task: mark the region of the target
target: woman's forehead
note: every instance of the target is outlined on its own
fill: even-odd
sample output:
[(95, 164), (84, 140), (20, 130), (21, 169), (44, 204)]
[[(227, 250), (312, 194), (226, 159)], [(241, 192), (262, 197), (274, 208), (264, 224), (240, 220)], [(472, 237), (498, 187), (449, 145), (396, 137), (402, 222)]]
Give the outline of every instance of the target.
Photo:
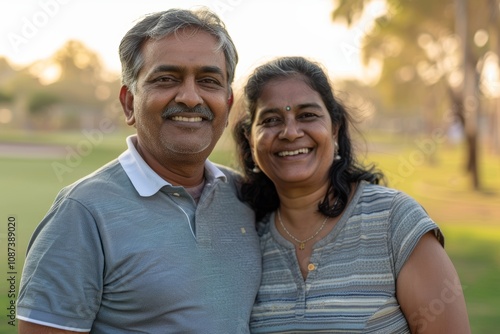
[(311, 88), (304, 78), (297, 76), (273, 79), (264, 85), (261, 93), (257, 101), (257, 108), (265, 106), (275, 108), (277, 107), (284, 108), (295, 105), (300, 104), (322, 101), (320, 94), (318, 92)]

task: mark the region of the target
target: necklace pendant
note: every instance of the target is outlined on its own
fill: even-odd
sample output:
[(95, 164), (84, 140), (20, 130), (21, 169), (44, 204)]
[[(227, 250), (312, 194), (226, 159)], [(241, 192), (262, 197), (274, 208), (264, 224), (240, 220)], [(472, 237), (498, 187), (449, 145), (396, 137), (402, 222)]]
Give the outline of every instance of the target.
[(305, 248), (305, 243), (303, 242), (302, 241), (299, 245), (299, 250), (304, 250)]

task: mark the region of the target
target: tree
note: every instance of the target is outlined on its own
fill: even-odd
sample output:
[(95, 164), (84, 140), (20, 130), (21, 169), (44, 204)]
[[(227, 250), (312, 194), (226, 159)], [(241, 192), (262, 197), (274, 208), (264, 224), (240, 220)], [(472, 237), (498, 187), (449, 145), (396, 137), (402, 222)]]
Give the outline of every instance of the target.
[(73, 104), (78, 104), (98, 109), (103, 107), (103, 100), (96, 98), (96, 87), (102, 84), (108, 84), (103, 77), (104, 69), (97, 54), (78, 41), (70, 40), (50, 58), (51, 65), (60, 69), (60, 74), (56, 81), (49, 85), (52, 91), (58, 91), (63, 98), (62, 100)]
[(5, 92), (0, 90), (0, 103), (4, 102), (9, 103), (13, 101), (13, 94), (8, 92)]
[[(454, 118), (461, 123), (465, 131), (467, 155), (466, 167), (471, 177), (473, 188), (480, 189), (478, 166), (478, 118), (481, 113), (481, 102), (484, 97), (484, 91), (479, 90), (483, 68), (488, 52), (496, 52), (497, 60), (499, 49), (491, 51), (487, 42), (478, 41), (478, 34), (491, 37), (490, 44), (496, 43), (500, 29), (498, 18), (499, 0), (478, 0), (473, 2), (464, 0), (445, 0), (441, 1), (425, 0), (414, 1), (398, 0), (386, 0), (387, 11), (377, 19), (373, 29), (365, 33), (362, 46), (362, 54), (365, 64), (375, 61), (381, 64), (382, 69), (378, 85), (379, 89), (388, 105), (409, 108), (415, 107), (423, 111), (439, 111), (428, 115), (438, 114), (444, 115), (448, 109)], [(333, 20), (344, 20), (349, 26), (359, 19), (371, 2), (367, 0), (340, 0), (332, 15)], [(441, 97), (449, 97), (445, 104)], [(402, 91), (412, 93), (401, 95)], [(427, 106), (418, 108), (418, 104)]]
[(110, 117), (109, 113), (113, 112), (116, 106), (116, 99), (119, 87), (119, 78), (108, 75), (102, 64), (98, 55), (79, 41), (69, 40), (48, 59), (38, 61), (30, 66), (30, 72), (37, 77), (41, 83), (32, 98), (38, 103), (52, 98), (50, 108), (37, 108), (38, 113), (46, 113), (48, 117), (58, 118), (60, 126), (73, 128), (90, 127), (96, 126), (102, 117)]
[(30, 98), (28, 104), (28, 109), (31, 114), (38, 114), (42, 112), (46, 109), (50, 107), (59, 102), (59, 98), (56, 96), (49, 93), (43, 91), (39, 91), (34, 93)]

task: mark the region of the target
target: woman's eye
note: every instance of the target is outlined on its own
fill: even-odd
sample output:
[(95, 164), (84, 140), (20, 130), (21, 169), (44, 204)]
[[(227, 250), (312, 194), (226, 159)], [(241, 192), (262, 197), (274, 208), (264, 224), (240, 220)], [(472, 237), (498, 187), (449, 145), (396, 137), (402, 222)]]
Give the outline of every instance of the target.
[(269, 117), (262, 120), (261, 123), (262, 125), (266, 125), (268, 126), (276, 124), (279, 122), (280, 122), (280, 118), (276, 116), (272, 117)]
[(307, 120), (311, 120), (320, 116), (316, 115), (318, 114), (312, 113), (307, 112), (305, 113), (300, 114), (298, 118), (300, 119)]

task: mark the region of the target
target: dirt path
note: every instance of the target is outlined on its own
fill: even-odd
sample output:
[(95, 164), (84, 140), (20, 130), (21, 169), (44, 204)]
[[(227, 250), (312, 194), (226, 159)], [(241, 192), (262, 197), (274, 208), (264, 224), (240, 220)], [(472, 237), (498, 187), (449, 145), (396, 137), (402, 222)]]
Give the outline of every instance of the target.
[(0, 143), (0, 157), (36, 159), (40, 158), (57, 159), (64, 158), (66, 152), (63, 146), (31, 143)]

